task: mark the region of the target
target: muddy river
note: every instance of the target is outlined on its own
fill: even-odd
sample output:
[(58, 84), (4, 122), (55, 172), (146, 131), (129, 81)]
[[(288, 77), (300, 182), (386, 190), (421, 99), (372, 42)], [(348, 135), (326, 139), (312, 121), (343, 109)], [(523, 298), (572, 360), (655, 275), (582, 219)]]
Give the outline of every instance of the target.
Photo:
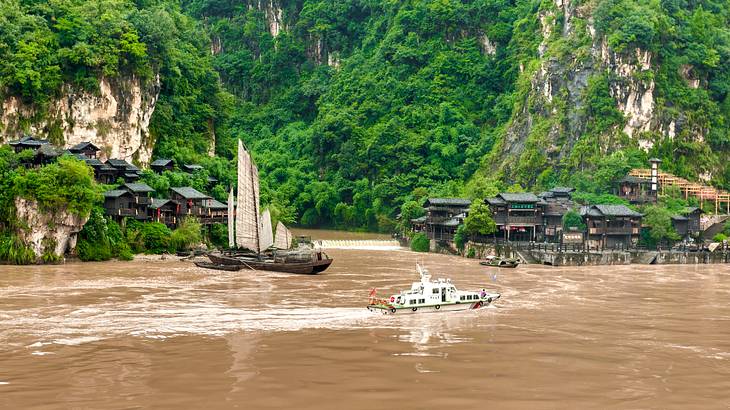
[[(37, 267), (0, 267), (0, 408), (119, 408), (372, 409), (497, 408), (501, 409), (618, 408), (730, 408), (730, 265), (562, 268), (530, 266), (501, 270), (479, 266), (475, 261), (451, 256), (356, 248), (329, 250), (335, 261), (329, 270), (316, 277), (252, 271), (225, 272), (200, 269), (188, 262), (165, 260), (73, 264)], [(450, 277), (460, 290), (485, 288), (502, 293), (502, 299), (490, 308), (456, 313), (391, 316), (372, 315), (364, 308), (370, 287), (382, 296), (408, 287), (418, 279), (414, 264), (421, 260), (436, 277)]]

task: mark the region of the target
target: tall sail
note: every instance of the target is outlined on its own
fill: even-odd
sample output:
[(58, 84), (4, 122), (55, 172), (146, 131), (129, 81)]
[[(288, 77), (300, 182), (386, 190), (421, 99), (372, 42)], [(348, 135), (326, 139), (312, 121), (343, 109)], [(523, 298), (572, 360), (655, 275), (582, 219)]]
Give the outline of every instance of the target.
[(268, 208), (262, 213), (260, 220), (260, 225), (259, 248), (261, 252), (272, 246), (274, 242), (270, 212)]
[(228, 210), (228, 244), (231, 249), (235, 248), (235, 242), (234, 225), (235, 221), (234, 212), (234, 198), (233, 187), (231, 187), (230, 192), (228, 198), (228, 204), (227, 202)]
[(260, 253), (259, 232), (259, 186), (258, 171), (252, 161), (250, 154), (245, 150), (241, 141), (239, 139), (237, 172), (238, 180), (237, 205), (236, 220), (236, 244), (238, 248), (245, 248), (257, 253)]
[(291, 233), (288, 229), (283, 223), (279, 222), (277, 224), (275, 240), (275, 247), (279, 249), (288, 249), (291, 247), (292, 237)]

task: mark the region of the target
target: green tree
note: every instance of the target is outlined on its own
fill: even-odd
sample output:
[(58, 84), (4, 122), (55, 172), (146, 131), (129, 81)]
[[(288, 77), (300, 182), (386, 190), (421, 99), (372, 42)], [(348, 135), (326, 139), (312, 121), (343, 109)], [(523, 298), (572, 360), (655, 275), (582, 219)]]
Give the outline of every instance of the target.
[(426, 234), (422, 233), (417, 233), (419, 234), (414, 235), (411, 241), (411, 250), (418, 252), (429, 252), (430, 248), (430, 242)]
[(670, 211), (661, 207), (652, 205), (645, 207), (643, 211), (644, 213), (643, 224), (648, 225), (649, 227), (649, 245), (654, 246), (665, 241), (676, 241), (681, 239), (679, 235), (673, 227), (671, 220), (672, 215)]
[(469, 214), (464, 221), (465, 232), (469, 235), (487, 235), (495, 233), (497, 228), (492, 216), (489, 208), (485, 203), (477, 202), (471, 205)]
[(580, 231), (586, 231), (586, 226), (582, 218), (579, 213), (574, 210), (570, 210), (564, 215), (562, 219), (562, 223), (564, 230), (568, 230), (571, 228), (575, 228)]
[(172, 233), (169, 240), (169, 246), (172, 251), (182, 251), (189, 250), (192, 246), (200, 244), (202, 241), (202, 226), (196, 217), (186, 217), (182, 222)]

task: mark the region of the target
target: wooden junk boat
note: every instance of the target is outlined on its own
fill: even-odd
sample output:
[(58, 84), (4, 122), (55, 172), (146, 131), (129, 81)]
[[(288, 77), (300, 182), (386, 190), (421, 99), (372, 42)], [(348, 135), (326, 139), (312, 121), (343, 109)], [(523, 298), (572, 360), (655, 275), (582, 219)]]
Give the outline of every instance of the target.
[(327, 269), (333, 261), (325, 252), (306, 241), (299, 241), (297, 249), (292, 249), (292, 235), (285, 225), (278, 221), (275, 241), (273, 232), (270, 213), (268, 209), (260, 213), (259, 202), (259, 180), (258, 171), (250, 155), (239, 139), (237, 171), (238, 178), (237, 207), (234, 213), (233, 202), (233, 189), (231, 188), (228, 203), (228, 238), (230, 250), (208, 254), (209, 262), (195, 262), (198, 267), (231, 271), (242, 270), (263, 270), (302, 274), (316, 274)]

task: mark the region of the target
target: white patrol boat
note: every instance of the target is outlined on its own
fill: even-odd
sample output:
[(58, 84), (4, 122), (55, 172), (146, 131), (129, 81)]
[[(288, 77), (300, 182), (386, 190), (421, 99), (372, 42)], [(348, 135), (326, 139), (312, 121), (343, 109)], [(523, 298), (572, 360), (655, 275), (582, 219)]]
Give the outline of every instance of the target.
[(427, 270), (418, 265), (416, 266), (421, 278), (420, 282), (414, 282), (410, 290), (393, 295), (386, 299), (379, 299), (375, 298), (376, 289), (371, 290), (367, 309), (373, 312), (385, 314), (409, 314), (427, 312), (454, 311), (483, 308), (487, 306), (494, 301), (500, 298), (500, 293), (488, 293), (483, 289), (479, 291), (458, 291), (449, 279), (441, 279), (431, 280), (431, 276)]

